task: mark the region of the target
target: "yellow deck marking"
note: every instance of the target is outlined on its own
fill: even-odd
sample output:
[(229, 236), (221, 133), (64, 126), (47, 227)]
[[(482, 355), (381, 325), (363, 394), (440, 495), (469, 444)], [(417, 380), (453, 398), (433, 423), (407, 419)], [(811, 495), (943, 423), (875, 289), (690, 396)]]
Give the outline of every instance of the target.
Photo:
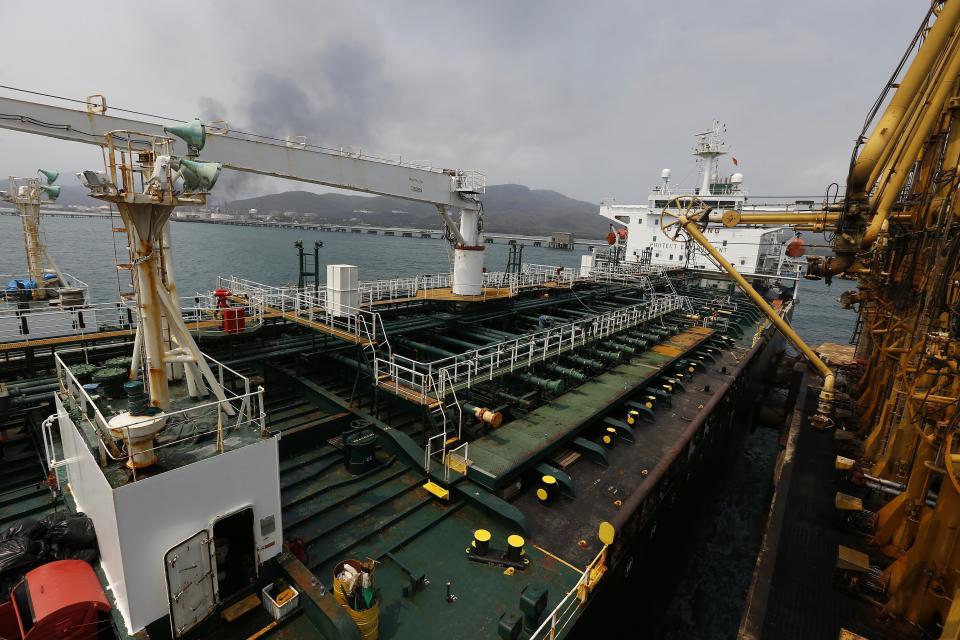
[(439, 498), (444, 500), (448, 500), (450, 494), (449, 490), (432, 481), (427, 481), (422, 487), (430, 493)]
[(572, 564), (564, 560), (558, 556), (546, 550), (540, 546), (536, 544), (532, 544), (531, 546), (542, 553), (566, 566), (579, 574), (583, 573), (584, 569), (578, 568)]

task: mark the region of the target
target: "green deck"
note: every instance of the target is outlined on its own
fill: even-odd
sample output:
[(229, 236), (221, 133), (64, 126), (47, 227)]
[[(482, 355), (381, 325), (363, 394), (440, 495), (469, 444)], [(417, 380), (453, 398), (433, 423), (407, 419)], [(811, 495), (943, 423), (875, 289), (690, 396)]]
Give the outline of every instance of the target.
[[(526, 570), (507, 576), (503, 568), (470, 562), (465, 555), (476, 529), (484, 528), (492, 531), (491, 547), (505, 549), (507, 536), (519, 532), (455, 493), (449, 502), (439, 500), (422, 488), (424, 472), (380, 451), (378, 467), (365, 475), (351, 476), (342, 465), (342, 452), (326, 445), (286, 460), (281, 466), (281, 490), (285, 538), (298, 537), (305, 543), (308, 567), (329, 589), (335, 564), (346, 558), (379, 560), (376, 577), (381, 599), (380, 633), (383, 638), (423, 638), (496, 637), (496, 622), (502, 613), (519, 612), (520, 591), (529, 584), (547, 589), (552, 607), (576, 584), (580, 574), (527, 544), (526, 552), (531, 561)], [(428, 578), (430, 585), (411, 595), (404, 595), (403, 586), (410, 581), (408, 572)], [(446, 601), (446, 582), (458, 599), (453, 604)], [(430, 620), (430, 625), (411, 625), (410, 620)]]
[(628, 364), (622, 364), (592, 379), (526, 415), (470, 443), (469, 456), (471, 463), (468, 473), (470, 478), (492, 489), (501, 488), (521, 474), (545, 460), (578, 434), (592, 418), (638, 387), (645, 386), (680, 356), (698, 346), (713, 333), (697, 330), (682, 333), (667, 340), (658, 347), (644, 352)]

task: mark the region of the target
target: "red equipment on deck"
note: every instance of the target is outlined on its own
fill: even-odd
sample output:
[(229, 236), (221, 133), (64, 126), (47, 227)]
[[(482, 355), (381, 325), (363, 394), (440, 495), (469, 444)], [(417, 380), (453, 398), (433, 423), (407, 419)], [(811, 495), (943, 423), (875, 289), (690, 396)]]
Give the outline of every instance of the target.
[(89, 640), (112, 637), (108, 618), (111, 607), (92, 567), (82, 560), (60, 560), (43, 565), (31, 571), (12, 589), (10, 600), (0, 605), (0, 636), (6, 640)]
[(222, 310), (222, 326), (223, 330), (229, 333), (237, 333), (242, 332), (245, 328), (245, 309), (242, 307), (227, 307)]

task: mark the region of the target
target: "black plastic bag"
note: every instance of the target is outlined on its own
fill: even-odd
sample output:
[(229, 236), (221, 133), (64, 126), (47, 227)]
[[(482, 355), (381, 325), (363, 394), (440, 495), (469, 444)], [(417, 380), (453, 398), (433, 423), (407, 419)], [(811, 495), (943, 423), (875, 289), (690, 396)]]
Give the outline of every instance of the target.
[(0, 541), (0, 573), (5, 573), (10, 571), (21, 570), (30, 565), (34, 564), (37, 559), (35, 554), (38, 544), (27, 536), (17, 536)]
[(18, 521), (0, 533), (0, 540), (4, 540), (15, 537), (26, 536), (35, 540), (44, 537), (47, 531), (47, 526), (44, 522), (35, 520), (30, 518), (25, 518)]
[(76, 549), (87, 549), (96, 547), (96, 536), (92, 519), (81, 513), (60, 520), (51, 524), (45, 538), (49, 542), (64, 547)]
[(56, 549), (55, 560), (77, 559), (82, 560), (92, 565), (97, 561), (99, 554), (97, 548), (89, 549), (72, 549), (64, 547), (60, 547)]

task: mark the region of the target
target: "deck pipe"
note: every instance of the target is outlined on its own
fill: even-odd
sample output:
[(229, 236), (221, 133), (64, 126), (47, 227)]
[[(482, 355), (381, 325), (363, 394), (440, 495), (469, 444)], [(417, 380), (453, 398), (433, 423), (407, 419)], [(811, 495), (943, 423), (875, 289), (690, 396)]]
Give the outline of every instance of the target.
[(662, 339), (660, 336), (645, 330), (630, 333), (633, 337), (645, 340), (651, 345), (653, 345), (662, 341)]
[(624, 360), (623, 355), (617, 351), (612, 351), (595, 347), (592, 351), (609, 363), (618, 363)]
[(572, 380), (578, 383), (582, 383), (587, 380), (587, 376), (580, 371), (562, 366), (551, 362), (544, 363), (543, 367), (545, 370), (555, 374)]
[(607, 349), (619, 352), (622, 354), (622, 358), (627, 360), (634, 355), (636, 352), (633, 347), (611, 340), (605, 340), (598, 343), (603, 347)]
[(562, 357), (572, 363), (583, 368), (595, 370), (599, 370), (604, 368), (604, 364), (601, 362), (596, 360), (590, 359), (574, 354), (566, 354)]
[(486, 408), (480, 407), (464, 402), (462, 406), (464, 410), (474, 415), (480, 421), (496, 429), (501, 426), (503, 419), (502, 413), (498, 411), (493, 411)]
[(453, 357), (454, 358), (460, 358), (459, 354), (447, 351), (438, 347), (405, 338), (399, 341), (403, 346), (415, 349), (423, 353), (429, 354), (437, 358), (444, 359)]
[(449, 336), (436, 334), (430, 336), (431, 339), (440, 343), (448, 346), (461, 348), (467, 350), (474, 350), (490, 344), (490, 342), (486, 340), (479, 341), (475, 343)]
[(632, 337), (626, 334), (617, 334), (616, 339), (640, 351), (643, 351), (649, 348), (650, 343), (646, 340)]
[(565, 387), (563, 380), (546, 379), (527, 373), (518, 373), (517, 378), (526, 383), (547, 391), (555, 395), (561, 394)]
[(497, 394), (498, 398), (501, 398), (517, 404), (526, 409), (530, 407), (533, 403), (533, 400), (514, 395), (502, 390), (497, 390)]

